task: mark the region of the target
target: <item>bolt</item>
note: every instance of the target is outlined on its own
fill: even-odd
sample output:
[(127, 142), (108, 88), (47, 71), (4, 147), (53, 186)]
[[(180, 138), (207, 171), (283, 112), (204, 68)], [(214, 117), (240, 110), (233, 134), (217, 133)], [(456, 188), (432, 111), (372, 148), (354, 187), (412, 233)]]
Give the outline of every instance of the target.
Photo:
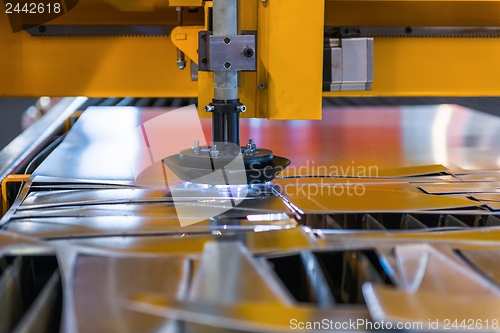
[(258, 87), (261, 91), (262, 90), (266, 88), (266, 84), (264, 82), (260, 82), (258, 85)]
[(229, 37), (225, 37), (224, 39), (224, 43), (227, 45), (229, 45), (231, 43), (231, 39)]
[(194, 151), (197, 155), (199, 153), (201, 148), (200, 145), (200, 143), (197, 139), (196, 141), (195, 139), (194, 144), (192, 147), (193, 153)]
[(248, 46), (245, 46), (242, 50), (242, 52), (241, 52), (244, 57), (249, 58), (253, 57), (255, 53), (255, 51), (252, 47)]
[(45, 33), (47, 29), (46, 26), (42, 25), (41, 24), (38, 28), (39, 32), (41, 33)]
[(178, 69), (182, 70), (185, 69), (186, 65), (186, 61), (184, 60), (178, 59), (180, 60), (175, 61), (177, 62)]
[(219, 151), (217, 149), (217, 145), (213, 144), (212, 144), (210, 152), (210, 156), (213, 157), (218, 157), (219, 155)]
[(407, 27), (406, 26), (405, 31), (407, 34), (411, 34), (412, 32), (412, 28), (411, 27)]
[(214, 106), (209, 104), (210, 105), (205, 106), (205, 111), (208, 112), (212, 112), (216, 109), (215, 108)]
[(242, 113), (246, 112), (247, 108), (245, 105), (239, 105), (235, 108), (240, 112), (244, 112)]
[(226, 69), (230, 69), (231, 67), (231, 63), (230, 62), (226, 62), (225, 61), (224, 66)]
[(250, 139), (247, 145), (246, 146), (245, 155), (253, 155), (257, 153), (256, 148), (256, 146), (253, 139)]

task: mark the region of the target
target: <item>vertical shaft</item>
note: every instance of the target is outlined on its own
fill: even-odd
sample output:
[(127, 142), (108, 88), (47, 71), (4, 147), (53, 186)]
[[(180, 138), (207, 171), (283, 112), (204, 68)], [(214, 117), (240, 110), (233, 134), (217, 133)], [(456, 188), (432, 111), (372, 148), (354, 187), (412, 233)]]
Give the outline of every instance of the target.
[[(213, 0), (213, 36), (223, 36), (238, 35), (238, 25), (237, 21), (238, 13), (238, 0)], [(214, 99), (223, 101), (234, 100), (238, 99), (237, 75), (237, 71), (214, 71)]]

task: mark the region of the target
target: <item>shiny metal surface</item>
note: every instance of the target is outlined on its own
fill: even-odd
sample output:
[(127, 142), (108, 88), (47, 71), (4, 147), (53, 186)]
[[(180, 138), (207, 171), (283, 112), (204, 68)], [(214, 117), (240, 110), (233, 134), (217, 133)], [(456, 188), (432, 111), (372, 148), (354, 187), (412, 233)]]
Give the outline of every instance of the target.
[[(134, 131), (149, 120), (162, 115), (168, 109), (96, 108), (85, 111), (61, 144), (34, 173), (19, 198), (2, 221), (0, 253), (21, 256), (36, 253), (56, 253), (63, 294), (61, 332), (296, 332), (298, 326), (327, 321), (328, 325), (363, 319), (357, 331), (370, 331), (369, 325), (382, 322), (427, 323), (431, 319), (442, 330), (446, 318), (464, 319), (471, 314), (482, 320), (494, 320), (499, 302), (497, 257), (500, 220), (497, 216), (500, 140), (497, 134), (500, 120), (465, 108), (446, 106), (361, 109), (353, 108), (325, 109), (322, 122), (242, 120), (242, 135), (291, 159), (293, 164), (275, 182), (248, 188), (249, 192), (236, 207), (229, 206), (232, 199), (244, 193), (243, 188), (202, 185), (175, 181), (166, 186), (165, 169), (150, 156), (171, 148), (171, 140), (192, 141), (182, 123), (171, 134), (147, 130), (147, 144), (139, 144), (144, 138)], [(192, 225), (182, 226), (178, 212), (179, 206), (194, 215), (222, 204), (229, 210)], [(136, 178), (133, 161), (142, 163), (145, 155), (150, 165)], [(210, 134), (210, 120), (201, 120), (206, 137)], [(426, 326), (407, 330), (436, 332)], [(32, 318), (44, 318), (43, 311), (33, 312)], [(174, 206), (173, 190), (180, 196)], [(2, 270), (4, 281), (12, 276)], [(363, 195), (352, 195), (355, 190), (363, 190)], [(483, 312), (482, 303), (491, 306)], [(54, 287), (55, 279), (46, 288)]]
[[(298, 174), (302, 169), (311, 174), (325, 166), (337, 176), (346, 176), (363, 171), (374, 173), (393, 168), (441, 164), (452, 171), (473, 170), (498, 170), (500, 151), (498, 147), (500, 121), (497, 117), (453, 105), (440, 106), (324, 108), (322, 121), (273, 121), (258, 119), (241, 119), (241, 138), (253, 138), (261, 147), (271, 147), (277, 155), (285, 156), (293, 161), (290, 169)], [(141, 153), (139, 145), (125, 145), (124, 142), (134, 142), (138, 138), (131, 138), (133, 130), (144, 122), (168, 111), (168, 109), (145, 109), (120, 107), (101, 108), (86, 111), (60, 147), (33, 174), (65, 178), (121, 182), (134, 180), (133, 174), (127, 162), (121, 164), (116, 161), (128, 161)], [(170, 144), (160, 134), (152, 133), (148, 136), (150, 146)], [(210, 119), (200, 119), (206, 136), (210, 138)]]
[[(168, 113), (169, 109), (118, 107), (91, 108), (83, 114), (59, 147), (35, 170), (30, 187), (32, 191), (3, 219), (4, 229), (46, 238), (87, 237), (92, 235), (143, 234), (159, 233), (172, 234), (222, 232), (228, 230), (276, 229), (295, 225), (292, 220), (265, 221), (250, 221), (249, 217), (270, 214), (283, 214), (300, 219), (302, 214), (317, 214), (351, 212), (412, 212), (438, 210), (442, 212), (467, 209), (473, 214), (493, 212), (500, 208), (491, 197), (497, 192), (496, 155), (500, 119), (458, 106), (443, 105), (425, 107), (325, 108), (322, 122), (304, 121), (273, 122), (254, 119), (242, 120), (242, 135), (256, 140), (260, 146), (273, 147), (276, 153), (290, 157), (292, 164), (274, 183), (252, 189), (240, 204), (216, 217), (185, 228), (178, 218), (179, 208), (195, 216), (200, 209), (206, 211), (229, 202), (231, 194), (219, 186), (197, 185), (173, 180), (177, 196), (182, 200), (174, 205), (170, 189), (166, 186), (166, 169), (161, 162), (148, 159), (151, 153), (161, 156), (161, 152), (168, 152), (173, 141), (189, 129), (184, 123), (166, 138), (161, 128), (144, 124)], [(137, 177), (133, 163), (146, 164), (145, 171)], [(200, 119), (206, 137), (210, 132), (210, 120)], [(137, 136), (137, 128), (146, 133), (146, 137)], [(483, 172), (489, 172), (482, 182), (478, 182)], [(187, 142), (192, 142), (191, 138), (182, 138)], [(487, 197), (474, 196), (477, 192)], [(475, 149), (479, 145), (488, 149)]]

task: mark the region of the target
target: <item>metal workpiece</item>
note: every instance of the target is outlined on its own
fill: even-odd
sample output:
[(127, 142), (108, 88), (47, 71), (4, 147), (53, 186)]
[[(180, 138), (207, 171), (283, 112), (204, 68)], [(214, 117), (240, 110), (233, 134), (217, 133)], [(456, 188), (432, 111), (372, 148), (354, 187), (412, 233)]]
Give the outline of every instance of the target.
[[(497, 284), (500, 280), (498, 240), (500, 236), (499, 182), (500, 119), (455, 105), (436, 106), (368, 108), (325, 108), (322, 122), (264, 121), (255, 126), (252, 120), (241, 119), (242, 130), (250, 138), (241, 149), (241, 158), (259, 158), (268, 153), (260, 146), (279, 146), (279, 152), (293, 158), (295, 168), (288, 168), (272, 181), (258, 184), (214, 185), (179, 181), (166, 184), (163, 165), (150, 165), (148, 176), (157, 187), (135, 184), (129, 161), (143, 154), (156, 154), (155, 136), (149, 136), (150, 147), (141, 146), (144, 138), (129, 135), (137, 127), (141, 134), (144, 121), (166, 113), (167, 109), (128, 107), (93, 107), (85, 111), (60, 144), (33, 173), (16, 203), (2, 221), (0, 236), (0, 280), (13, 282), (0, 284), (0, 291), (20, 302), (32, 279), (23, 279), (23, 269), (40, 282), (41, 289), (33, 295), (35, 306), (22, 310), (13, 322), (19, 330), (35, 322), (41, 327), (50, 314), (63, 324), (60, 332), (96, 332), (119, 331), (162, 332), (166, 331), (295, 332), (309, 323), (322, 322), (326, 331), (343, 330), (342, 325), (357, 322), (356, 331), (371, 332), (382, 323), (402, 322), (408, 332), (436, 331), (427, 327), (429, 321), (444, 324), (447, 319), (495, 318), (500, 301)], [(207, 145), (200, 139), (186, 143), (186, 156), (205, 155), (208, 161), (223, 161), (222, 143)], [(227, 210), (186, 226), (181, 225), (179, 212), (183, 209), (196, 216), (219, 205)], [(4, 303), (7, 315), (19, 303)], [(211, 127), (210, 119), (200, 119), (206, 131)], [(32, 268), (50, 269), (46, 277)], [(164, 148), (166, 136), (162, 130), (160, 142)], [(55, 295), (62, 296), (63, 302), (53, 302)], [(132, 139), (124, 145), (125, 135)], [(209, 156), (212, 149), (220, 155)]]
[(374, 77), (374, 57), (373, 38), (330, 38), (325, 40), (324, 64), (323, 77), (323, 91), (371, 90)]

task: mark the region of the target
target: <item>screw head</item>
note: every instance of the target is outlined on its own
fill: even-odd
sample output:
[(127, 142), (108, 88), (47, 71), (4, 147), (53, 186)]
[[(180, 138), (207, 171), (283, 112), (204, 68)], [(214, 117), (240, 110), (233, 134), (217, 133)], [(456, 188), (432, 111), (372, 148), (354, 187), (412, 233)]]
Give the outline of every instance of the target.
[(266, 84), (264, 82), (260, 82), (258, 85), (258, 87), (261, 91), (262, 90), (266, 88)]
[(205, 111), (207, 112), (211, 112), (215, 110), (215, 107), (214, 106), (209, 104), (210, 105), (206, 105), (205, 107)]
[(237, 110), (244, 113), (245, 111), (246, 113), (247, 107), (244, 105), (238, 105), (236, 108)]
[(253, 57), (255, 55), (255, 51), (252, 47), (248, 46), (245, 46), (242, 50), (242, 52), (241, 52), (244, 57), (249, 58)]
[(199, 153), (201, 148), (200, 145), (200, 143), (197, 139), (195, 142), (194, 140), (194, 145), (192, 147), (193, 153), (194, 151), (197, 155)]
[(181, 60), (177, 60), (177, 65), (180, 70), (181, 70), (185, 69), (186, 65), (186, 61)]
[(225, 37), (224, 40), (223, 40), (226, 45), (229, 45), (231, 43), (231, 39), (229, 37)]
[(225, 61), (224, 66), (226, 69), (230, 69), (231, 67), (231, 63), (230, 62), (226, 62)]
[(217, 149), (217, 145), (213, 144), (212, 145), (210, 151), (210, 156), (213, 157), (218, 157), (219, 155), (219, 151)]

